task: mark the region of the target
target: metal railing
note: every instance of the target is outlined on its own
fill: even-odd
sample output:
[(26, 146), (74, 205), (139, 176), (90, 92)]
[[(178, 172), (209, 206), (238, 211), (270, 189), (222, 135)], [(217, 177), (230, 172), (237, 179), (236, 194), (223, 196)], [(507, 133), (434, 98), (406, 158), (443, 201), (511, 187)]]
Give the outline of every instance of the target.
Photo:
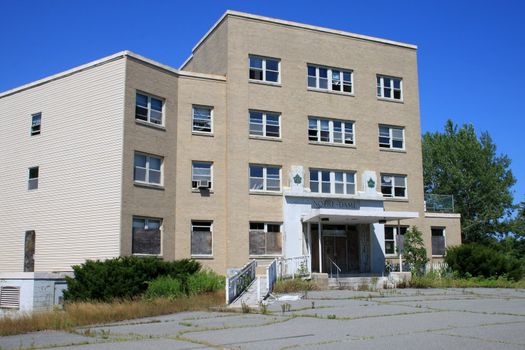
[(272, 293), (274, 284), (277, 280), (277, 259), (275, 259), (266, 267), (267, 285), (267, 294)]
[(453, 195), (426, 194), (424, 195), (425, 211), (429, 212), (454, 213), (454, 199)]
[(310, 276), (311, 273), (310, 268), (310, 255), (304, 255), (302, 256), (293, 257), (285, 258), (279, 258), (277, 262), (277, 270), (279, 278), (290, 278)]
[(329, 258), (328, 259), (330, 262), (330, 278), (333, 278), (333, 269), (335, 266), (336, 270), (336, 278), (338, 281), (339, 277), (339, 273), (342, 271), (341, 269), (334, 261)]
[(252, 260), (252, 261), (246, 264), (243, 268), (238, 271), (232, 276), (226, 278), (226, 303), (227, 305), (234, 301), (251, 283), (255, 279), (257, 263), (256, 260)]

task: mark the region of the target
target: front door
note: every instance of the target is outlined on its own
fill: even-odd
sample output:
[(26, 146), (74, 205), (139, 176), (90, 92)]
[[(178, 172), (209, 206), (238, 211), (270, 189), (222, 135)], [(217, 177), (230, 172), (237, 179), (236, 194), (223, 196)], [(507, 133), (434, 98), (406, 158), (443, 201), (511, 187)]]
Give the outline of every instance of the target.
[(336, 271), (335, 266), (332, 266), (332, 261), (340, 268), (343, 273), (348, 270), (347, 261), (347, 238), (340, 236), (324, 236), (323, 239), (323, 268), (324, 272), (329, 273), (332, 271), (335, 275)]

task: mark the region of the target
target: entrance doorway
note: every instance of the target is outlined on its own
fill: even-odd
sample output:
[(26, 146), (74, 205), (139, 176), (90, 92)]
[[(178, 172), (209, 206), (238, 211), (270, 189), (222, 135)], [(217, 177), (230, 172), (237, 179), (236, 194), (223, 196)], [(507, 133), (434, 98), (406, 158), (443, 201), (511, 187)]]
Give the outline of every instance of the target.
[[(331, 270), (335, 273), (336, 267), (332, 264), (335, 263), (341, 269), (341, 273), (360, 273), (360, 255), (358, 230), (355, 226), (347, 225), (322, 224), (321, 227), (321, 248), (322, 272), (330, 274)], [(315, 223), (311, 225), (311, 239), (312, 243), (311, 247), (312, 267), (312, 272), (320, 272), (319, 265), (319, 236), (318, 227)]]

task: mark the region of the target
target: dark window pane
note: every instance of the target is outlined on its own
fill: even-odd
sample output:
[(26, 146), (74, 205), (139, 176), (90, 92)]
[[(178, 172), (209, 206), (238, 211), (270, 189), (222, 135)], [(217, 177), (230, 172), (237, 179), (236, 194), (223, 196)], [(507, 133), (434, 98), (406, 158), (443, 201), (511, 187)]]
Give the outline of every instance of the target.
[(278, 62), (277, 60), (273, 60), (267, 59), (266, 62), (266, 68), (267, 70), (278, 71)]
[(394, 94), (393, 98), (396, 99), (401, 99), (401, 91), (399, 90), (394, 90)]
[(313, 66), (308, 66), (308, 70), (307, 68), (308, 74), (310, 76), (316, 76), (316, 68)]
[(249, 76), (250, 79), (258, 80), (262, 80), (263, 78), (262, 70), (258, 70), (250, 69)]
[(250, 166), (250, 177), (263, 177), (263, 167), (257, 166)]
[(266, 71), (266, 81), (277, 82), (278, 82), (278, 72), (268, 71)]
[(250, 68), (257, 68), (262, 69), (262, 59), (255, 57), (250, 57)]
[(400, 188), (396, 187), (395, 190), (395, 196), (398, 197), (405, 197), (405, 188)]
[(395, 140), (393, 140), (393, 147), (396, 148), (403, 148), (403, 141)]

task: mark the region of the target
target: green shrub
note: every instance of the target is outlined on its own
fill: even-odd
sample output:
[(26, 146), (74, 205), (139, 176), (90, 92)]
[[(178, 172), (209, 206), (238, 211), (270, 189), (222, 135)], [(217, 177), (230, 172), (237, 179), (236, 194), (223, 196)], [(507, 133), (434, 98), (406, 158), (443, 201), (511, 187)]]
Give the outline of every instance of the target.
[(421, 275), (425, 272), (425, 267), (428, 261), (427, 254), (423, 241), (422, 232), (418, 230), (417, 226), (413, 226), (405, 233), (404, 238), (404, 249), (403, 256), (406, 262), (410, 267), (413, 274), (417, 275)]
[(274, 286), (272, 290), (276, 293), (282, 293), (303, 292), (315, 290), (320, 290), (319, 286), (315, 282), (307, 280), (304, 280), (300, 278), (296, 278), (294, 279), (278, 279)]
[(470, 243), (447, 249), (446, 253), (445, 260), (454, 273), (461, 277), (467, 277), (478, 276), (487, 278), (492, 277), (506, 277), (509, 279), (517, 281), (521, 279), (524, 273), (522, 261), (512, 256), (505, 254), (490, 247), (475, 243)]
[(172, 300), (184, 295), (184, 289), (181, 280), (168, 276), (162, 276), (148, 283), (148, 287), (143, 296), (147, 299), (152, 299), (162, 297)]
[(110, 301), (114, 299), (129, 299), (143, 294), (148, 287), (147, 282), (155, 279), (160, 276), (168, 276), (179, 279), (184, 286), (189, 276), (200, 270), (201, 266), (197, 261), (187, 259), (169, 262), (152, 257), (122, 257), (103, 261), (94, 261), (88, 260), (84, 264), (73, 266), (74, 278), (67, 278), (68, 288), (63, 295), (66, 301)]
[(187, 294), (192, 295), (198, 294), (216, 291), (225, 287), (225, 278), (219, 275), (212, 271), (200, 271), (196, 273), (189, 276), (187, 280)]

